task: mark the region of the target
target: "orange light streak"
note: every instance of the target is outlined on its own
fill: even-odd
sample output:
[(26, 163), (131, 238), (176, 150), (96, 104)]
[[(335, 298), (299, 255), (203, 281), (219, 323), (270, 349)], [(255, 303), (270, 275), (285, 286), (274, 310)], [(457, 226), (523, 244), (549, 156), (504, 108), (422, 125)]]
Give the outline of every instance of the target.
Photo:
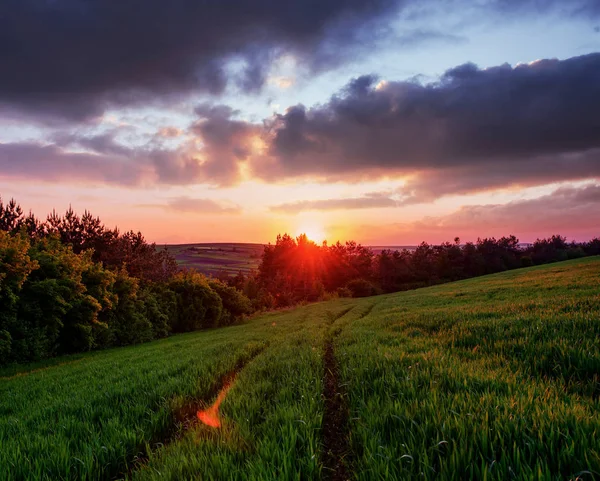
[(219, 417), (219, 407), (222, 402), (223, 401), (232, 385), (230, 381), (222, 388), (218, 396), (213, 404), (208, 408), (204, 410), (198, 410), (197, 415), (198, 419), (203, 423), (211, 427), (216, 428), (221, 428), (221, 421)]

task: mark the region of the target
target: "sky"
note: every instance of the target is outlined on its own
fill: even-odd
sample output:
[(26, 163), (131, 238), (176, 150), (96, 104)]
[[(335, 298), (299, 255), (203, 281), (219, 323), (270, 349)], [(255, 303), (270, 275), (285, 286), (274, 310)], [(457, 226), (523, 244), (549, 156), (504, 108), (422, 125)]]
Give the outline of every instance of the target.
[(90, 211), (110, 227), (139, 231), (157, 244), (203, 242), (273, 242), (278, 233), (306, 234), (315, 241), (355, 240), (367, 245), (409, 245), (515, 234), (523, 243), (558, 233), (582, 242), (600, 234), (600, 0), (233, 0), (229, 1), (161, 0), (4, 0), (0, 7), (0, 195), (4, 201), (12, 198), (42, 219), (53, 210)]

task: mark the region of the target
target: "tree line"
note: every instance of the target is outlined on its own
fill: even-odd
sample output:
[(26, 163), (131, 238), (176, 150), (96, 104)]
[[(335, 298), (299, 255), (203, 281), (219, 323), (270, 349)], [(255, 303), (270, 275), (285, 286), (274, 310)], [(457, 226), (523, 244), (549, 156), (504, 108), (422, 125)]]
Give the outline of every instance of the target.
[(275, 244), (266, 246), (257, 273), (246, 277), (240, 274), (232, 278), (224, 278), (229, 284), (241, 290), (259, 307), (284, 307), (301, 302), (328, 299), (332, 297), (361, 297), (412, 289), (525, 267), (593, 255), (600, 255), (600, 238), (581, 243), (570, 242), (564, 237), (559, 235), (537, 240), (530, 246), (522, 249), (516, 236), (479, 239), (475, 242), (461, 243), (459, 238), (437, 245), (422, 243), (413, 250), (383, 250), (376, 254), (369, 248), (353, 242), (317, 245), (304, 235), (294, 238), (286, 234), (278, 236)]
[(109, 229), (87, 211), (80, 217), (70, 209), (62, 216), (53, 211), (42, 223), (31, 214), (25, 216), (21, 208), (13, 199), (5, 205), (0, 199), (0, 364), (38, 360), (58, 355), (139, 343), (177, 333), (230, 324), (251, 311), (251, 302), (240, 291), (217, 279), (208, 278), (196, 272), (179, 270), (175, 259), (164, 249), (146, 241), (141, 233), (129, 232), (120, 233), (118, 229)]
[(254, 312), (340, 297), (359, 297), (410, 289), (523, 267), (592, 255), (600, 255), (600, 238), (584, 243), (569, 243), (561, 235), (539, 240), (523, 250), (516, 237), (488, 238), (463, 244), (458, 239), (438, 245), (423, 243), (413, 250), (384, 250), (378, 253), (355, 242), (316, 245), (304, 235), (294, 238), (286, 234), (278, 236), (275, 243), (265, 246), (258, 269), (248, 275), (242, 274), (207, 277), (195, 271), (180, 269), (168, 251), (146, 241), (141, 233), (108, 228), (88, 211), (79, 217), (70, 207), (63, 216), (53, 212), (42, 222), (32, 214), (25, 215), (14, 199), (5, 205), (0, 198), (0, 364), (31, 361), (59, 355), (138, 343), (199, 329), (229, 325)]

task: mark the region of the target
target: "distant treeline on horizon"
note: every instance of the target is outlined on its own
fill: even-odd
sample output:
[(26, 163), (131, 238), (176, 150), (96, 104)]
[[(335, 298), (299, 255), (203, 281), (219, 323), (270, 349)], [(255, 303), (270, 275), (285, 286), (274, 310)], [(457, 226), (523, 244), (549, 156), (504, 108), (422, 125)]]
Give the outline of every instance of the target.
[[(228, 246), (232, 247), (241, 246), (258, 246), (265, 247), (271, 243), (256, 243), (234, 242), (200, 242), (198, 243), (182, 243), (184, 244), (156, 243), (160, 245), (179, 247), (196, 247), (210, 249), (217, 249)], [(416, 245), (364, 245), (374, 252), (378, 253), (384, 250), (396, 250), (401, 251), (403, 250), (414, 251), (420, 246)], [(533, 242), (519, 242), (518, 247), (522, 249), (526, 249), (533, 246)], [(459, 244), (462, 246), (465, 244)]]
[(265, 246), (256, 272), (207, 277), (193, 270), (180, 269), (168, 251), (146, 241), (141, 233), (108, 228), (86, 210), (81, 217), (70, 209), (62, 216), (53, 211), (42, 223), (33, 214), (25, 215), (15, 200), (5, 204), (0, 200), (0, 365), (33, 361), (60, 355), (139, 343), (178, 333), (231, 324), (255, 312), (341, 297), (360, 297), (411, 289), (534, 265), (600, 254), (600, 237), (581, 243), (569, 242), (559, 234), (523, 247), (515, 236), (482, 239), (462, 244), (458, 238), (438, 245), (421, 244), (413, 248), (375, 250), (353, 242), (317, 245), (304, 235), (294, 238), (286, 234), (278, 236), (275, 243)]

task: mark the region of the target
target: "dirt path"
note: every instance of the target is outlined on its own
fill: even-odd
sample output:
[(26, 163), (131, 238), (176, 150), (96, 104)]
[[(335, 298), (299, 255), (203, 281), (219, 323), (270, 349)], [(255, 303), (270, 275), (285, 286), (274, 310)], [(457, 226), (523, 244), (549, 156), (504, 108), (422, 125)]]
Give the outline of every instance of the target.
[(349, 472), (349, 461), (350, 449), (348, 441), (348, 409), (346, 402), (345, 393), (340, 385), (340, 375), (334, 349), (334, 341), (342, 329), (334, 329), (335, 322), (354, 308), (351, 307), (331, 316), (323, 354), (324, 371), (323, 384), (324, 409), (322, 438), (323, 446), (323, 479), (334, 481), (344, 481), (350, 479)]
[(340, 386), (339, 371), (335, 357), (333, 345), (333, 338), (329, 338), (325, 344), (324, 361), (324, 388), (325, 408), (323, 422), (323, 450), (324, 478), (333, 481), (341, 481), (349, 479), (348, 466), (348, 457), (350, 450), (348, 442), (348, 412), (343, 391)]

